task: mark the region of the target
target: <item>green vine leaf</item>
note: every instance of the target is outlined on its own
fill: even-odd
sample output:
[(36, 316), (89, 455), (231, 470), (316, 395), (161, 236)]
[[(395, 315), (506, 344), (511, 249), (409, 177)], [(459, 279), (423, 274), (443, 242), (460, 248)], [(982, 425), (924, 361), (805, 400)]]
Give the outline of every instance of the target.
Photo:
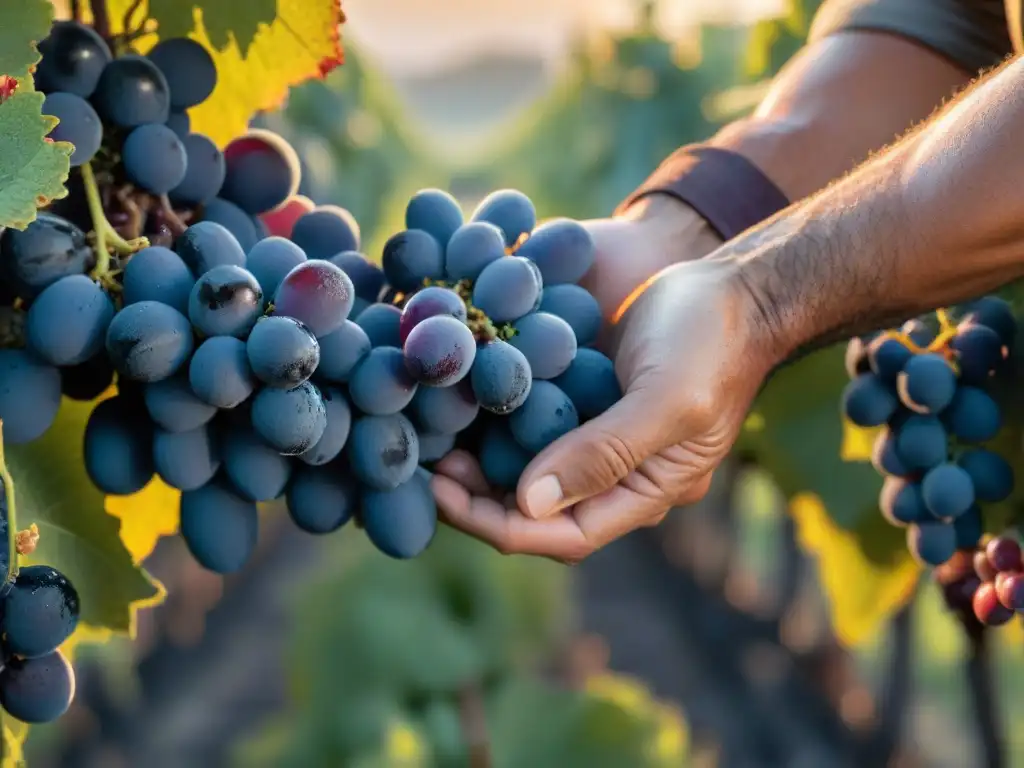
[(3, 14), (4, 22), (0, 27), (0, 74), (5, 74), (21, 81), (29, 81), (31, 69), (38, 63), (41, 57), (35, 44), (47, 36), (54, 17), (53, 4), (47, 0), (8, 0), (4, 3)]

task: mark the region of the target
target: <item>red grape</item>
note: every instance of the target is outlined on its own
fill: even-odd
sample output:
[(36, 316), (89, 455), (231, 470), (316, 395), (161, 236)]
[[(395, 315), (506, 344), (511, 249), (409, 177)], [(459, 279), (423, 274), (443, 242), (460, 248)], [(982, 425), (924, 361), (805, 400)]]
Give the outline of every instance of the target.
[(1020, 544), (1015, 540), (1008, 537), (997, 537), (988, 543), (985, 551), (992, 567), (998, 572), (1022, 570), (1022, 554)]
[(1007, 623), (1015, 613), (1001, 604), (996, 593), (995, 585), (991, 583), (984, 583), (978, 588), (973, 597), (972, 604), (975, 615), (980, 622), (989, 626), (998, 626)]
[(1001, 572), (997, 577), (995, 583), (996, 591), (1000, 602), (1007, 608), (1017, 612), (1024, 612), (1024, 573), (1019, 572)]
[(428, 317), (443, 315), (451, 316), (463, 322), (467, 320), (467, 310), (463, 299), (454, 291), (438, 286), (429, 286), (414, 294), (404, 306), (399, 326), (400, 338), (403, 345), (413, 328)]
[(307, 197), (302, 195), (293, 195), (279, 207), (270, 211), (260, 214), (259, 218), (271, 235), (290, 238), (295, 223), (301, 216), (315, 208), (315, 203)]
[(985, 550), (983, 549), (977, 551), (974, 556), (974, 568), (977, 576), (984, 582), (993, 582), (998, 572), (992, 565)]
[(444, 387), (455, 385), (469, 374), (476, 355), (476, 341), (472, 333), (464, 323), (450, 316), (440, 315), (428, 318), (414, 327), (403, 347), (406, 370), (419, 383), (429, 386)]
[(318, 338), (337, 330), (347, 318), (354, 303), (354, 287), (349, 277), (337, 266), (327, 261), (311, 259), (296, 266), (283, 278), (274, 296), (274, 314), (290, 317), (302, 323)]
[(943, 593), (946, 604), (951, 611), (968, 611), (972, 609), (974, 595), (983, 582), (973, 573), (962, 578), (943, 585)]

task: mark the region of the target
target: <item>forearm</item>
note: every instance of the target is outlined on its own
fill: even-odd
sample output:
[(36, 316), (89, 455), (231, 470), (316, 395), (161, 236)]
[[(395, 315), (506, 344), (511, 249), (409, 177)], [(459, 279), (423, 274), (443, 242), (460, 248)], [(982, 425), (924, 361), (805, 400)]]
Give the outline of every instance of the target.
[(1024, 275), (1024, 199), (1019, 189), (1024, 173), (1024, 161), (1017, 138), (1024, 127), (1024, 60), (1017, 60), (978, 84), (930, 122), (835, 185), (727, 244), (711, 258), (733, 272), (756, 300), (758, 318), (777, 345), (776, 356), (780, 360), (801, 349), (821, 345), (988, 292)]

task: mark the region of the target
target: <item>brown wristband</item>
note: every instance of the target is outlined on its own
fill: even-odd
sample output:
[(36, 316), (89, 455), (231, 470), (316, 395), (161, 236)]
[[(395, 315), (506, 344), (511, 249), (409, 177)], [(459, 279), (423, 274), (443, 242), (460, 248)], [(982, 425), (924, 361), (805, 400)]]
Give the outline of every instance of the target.
[(743, 156), (728, 150), (695, 144), (682, 147), (669, 156), (619, 207), (617, 212), (623, 211), (639, 200), (653, 194), (664, 194), (674, 197), (694, 209), (717, 233), (723, 240), (729, 240), (772, 216), (790, 204), (783, 192), (758, 168)]

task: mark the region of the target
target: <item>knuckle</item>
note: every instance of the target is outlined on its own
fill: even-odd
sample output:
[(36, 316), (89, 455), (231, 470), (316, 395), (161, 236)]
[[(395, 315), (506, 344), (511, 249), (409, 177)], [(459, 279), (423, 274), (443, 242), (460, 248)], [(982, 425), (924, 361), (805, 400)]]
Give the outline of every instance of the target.
[(597, 453), (596, 460), (588, 463), (596, 472), (601, 472), (610, 484), (618, 482), (631, 473), (641, 462), (643, 458), (627, 440), (609, 432), (604, 432), (597, 446)]

